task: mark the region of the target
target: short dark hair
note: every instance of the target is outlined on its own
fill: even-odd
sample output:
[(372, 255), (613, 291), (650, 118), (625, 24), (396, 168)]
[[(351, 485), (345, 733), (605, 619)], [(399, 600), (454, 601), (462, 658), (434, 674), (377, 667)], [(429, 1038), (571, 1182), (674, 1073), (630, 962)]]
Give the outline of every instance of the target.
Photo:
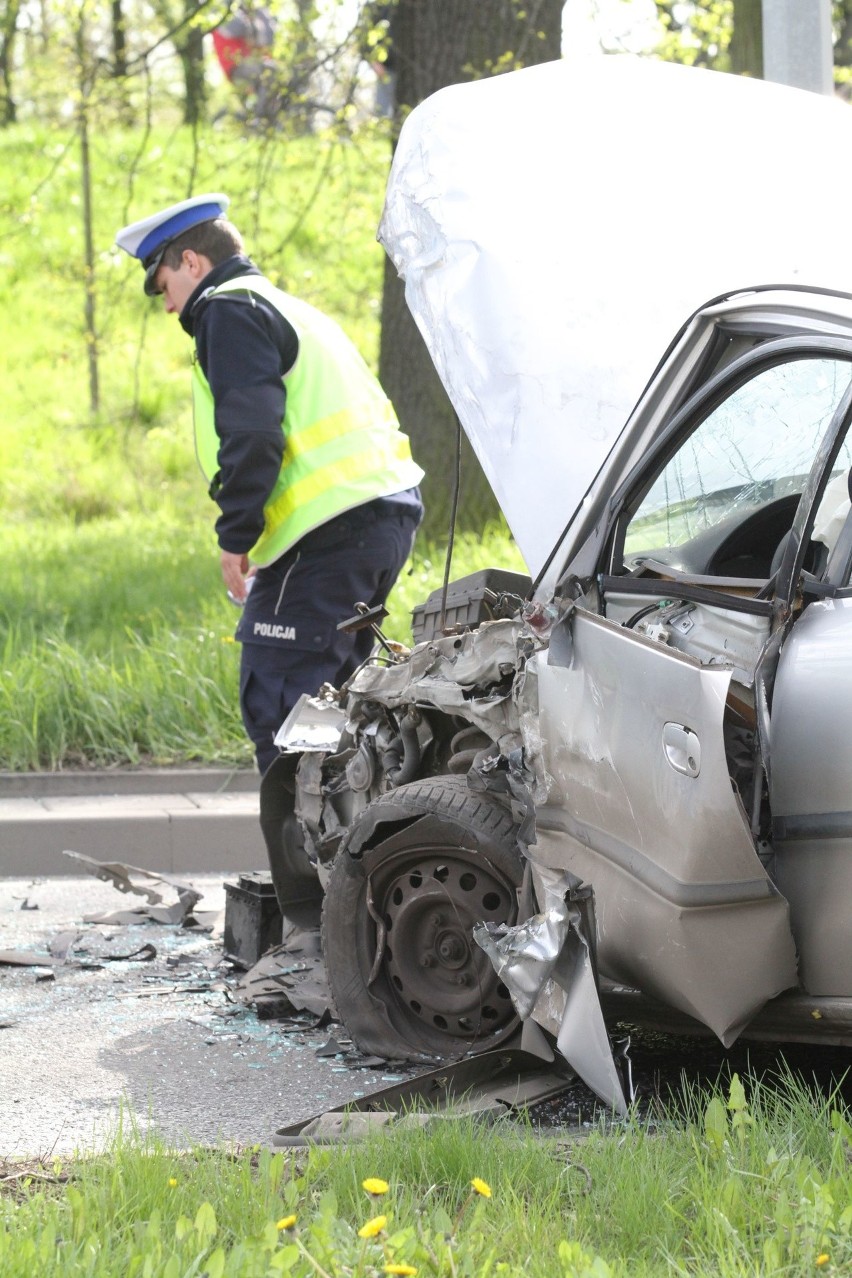
[(243, 243), (241, 235), (235, 226), (225, 218), (217, 219), (200, 223), (182, 232), (166, 248), (161, 259), (160, 265), (165, 265), (174, 270), (179, 269), (184, 250), (191, 250), (208, 258), (214, 266), (243, 251)]

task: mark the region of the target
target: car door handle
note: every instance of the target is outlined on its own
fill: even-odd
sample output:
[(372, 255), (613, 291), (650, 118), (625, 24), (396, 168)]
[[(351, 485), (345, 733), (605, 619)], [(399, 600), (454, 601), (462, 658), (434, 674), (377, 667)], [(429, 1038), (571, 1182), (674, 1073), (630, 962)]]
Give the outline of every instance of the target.
[(681, 774), (694, 778), (700, 773), (701, 752), (699, 737), (686, 726), (671, 722), (665, 722), (663, 729), (663, 745), (666, 758), (673, 769)]

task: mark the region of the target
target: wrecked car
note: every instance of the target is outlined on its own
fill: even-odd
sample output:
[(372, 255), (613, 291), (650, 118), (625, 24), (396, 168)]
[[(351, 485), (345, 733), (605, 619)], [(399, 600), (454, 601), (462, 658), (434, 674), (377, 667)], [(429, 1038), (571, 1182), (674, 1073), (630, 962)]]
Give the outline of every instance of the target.
[[(282, 755), (262, 781), (261, 816), (284, 915), (303, 926), (315, 921), (321, 896), (325, 965), (340, 1018), (363, 1051), (393, 1058), (448, 1059), (488, 1049), (533, 1025), (595, 1089), (620, 1103), (605, 1027), (622, 1021), (719, 1036), (852, 1045), (852, 733), (852, 293), (831, 288), (837, 254), (810, 232), (820, 193), (788, 176), (852, 140), (848, 109), (801, 92), (696, 70), (609, 58), (582, 74), (559, 63), (440, 92), (409, 116), (395, 157), (380, 237), (405, 281), (407, 301), (530, 569), (529, 577), (498, 570), (455, 583), (417, 609), (411, 651), (385, 644), (344, 686), (301, 704), (278, 734)], [(661, 208), (686, 207), (707, 176), (671, 159), (710, 120), (723, 138), (737, 203), (692, 260), (663, 261), (648, 248)], [(542, 119), (582, 120), (558, 155), (526, 126)], [(658, 143), (665, 118), (669, 153)]]

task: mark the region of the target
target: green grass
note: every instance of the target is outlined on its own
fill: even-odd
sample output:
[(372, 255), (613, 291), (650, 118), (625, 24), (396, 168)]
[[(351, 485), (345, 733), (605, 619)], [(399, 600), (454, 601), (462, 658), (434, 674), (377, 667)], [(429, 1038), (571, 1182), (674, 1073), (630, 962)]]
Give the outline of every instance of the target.
[[(240, 721), (238, 705), (238, 647), (232, 640), (238, 613), (225, 597), (210, 520), (213, 507), (199, 491), (196, 511), (188, 503), (182, 524), (167, 507), (159, 514), (126, 514), (74, 524), (0, 527), (8, 556), (0, 612), (0, 767), (13, 770), (57, 769), (78, 766), (126, 766), (185, 762), (251, 764), (252, 755)], [(426, 543), (418, 546), (393, 595), (386, 633), (402, 642), (410, 641), (410, 611), (443, 580), (444, 548)], [(454, 558), (454, 577), (494, 563), (520, 564), (519, 554), (499, 527), (478, 536), (461, 534)]]
[[(468, 1120), (438, 1121), (426, 1130), (394, 1129), (352, 1146), (294, 1152), (198, 1150), (179, 1155), (136, 1133), (120, 1133), (107, 1155), (36, 1170), (7, 1168), (0, 1205), (0, 1271), (5, 1275), (163, 1276), (348, 1275), (357, 1278), (396, 1272), (429, 1275), (506, 1275), (512, 1278), (652, 1278), (656, 1275), (775, 1276), (849, 1273), (852, 1265), (852, 1128), (849, 1114), (833, 1101), (817, 1098), (789, 1075), (768, 1085), (749, 1081), (749, 1097), (735, 1075), (726, 1094), (686, 1089), (670, 1110), (652, 1123), (603, 1124), (582, 1137), (558, 1139), (508, 1125), (490, 1127)], [(388, 1190), (372, 1197), (362, 1186), (365, 1178), (382, 1178)]]

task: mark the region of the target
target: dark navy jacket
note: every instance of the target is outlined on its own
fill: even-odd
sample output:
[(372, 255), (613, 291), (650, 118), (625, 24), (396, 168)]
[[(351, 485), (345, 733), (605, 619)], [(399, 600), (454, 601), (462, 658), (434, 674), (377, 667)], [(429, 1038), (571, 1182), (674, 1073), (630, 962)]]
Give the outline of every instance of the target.
[[(260, 298), (229, 293), (209, 299), (212, 289), (235, 277), (261, 274), (248, 257), (239, 255), (213, 267), (190, 296), (179, 318), (183, 329), (194, 338), (198, 359), (210, 386), (215, 401), (215, 425), (220, 440), (218, 478), (211, 491), (221, 511), (215, 527), (220, 548), (234, 554), (246, 554), (257, 541), (264, 527), (263, 509), (280, 472), (284, 448), (283, 421), (287, 394), (282, 379), (294, 365), (300, 344), (293, 325)], [(383, 504), (410, 506), (416, 522), (422, 509), (417, 489), (379, 500)]]

